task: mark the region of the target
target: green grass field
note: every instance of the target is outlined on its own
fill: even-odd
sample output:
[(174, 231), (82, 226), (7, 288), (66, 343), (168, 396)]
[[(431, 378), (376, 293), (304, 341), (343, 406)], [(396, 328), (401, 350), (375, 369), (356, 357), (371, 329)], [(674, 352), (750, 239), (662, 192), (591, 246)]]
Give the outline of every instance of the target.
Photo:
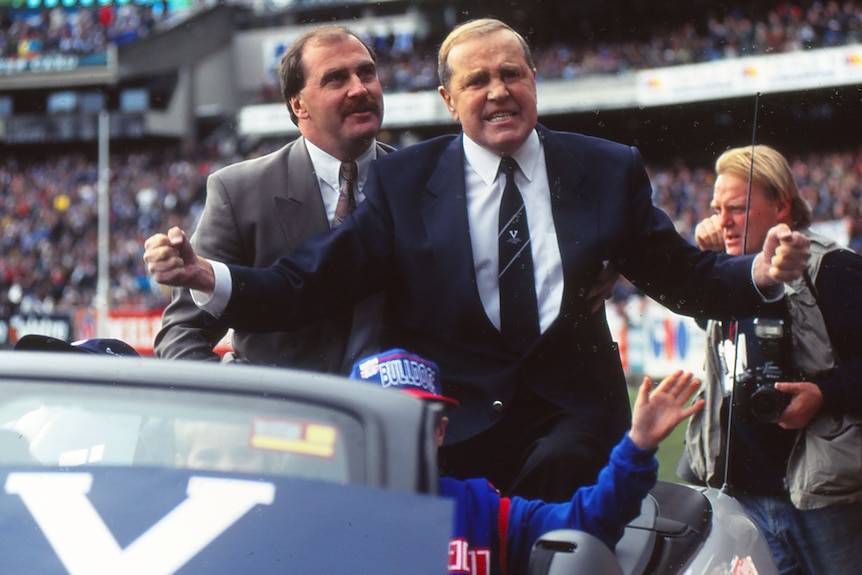
[[(659, 462), (658, 479), (662, 481), (677, 483), (683, 482), (675, 473), (676, 468), (683, 449), (683, 442), (685, 434), (686, 423), (682, 422), (665, 441), (661, 443), (656, 456)], [(636, 387), (630, 386), (628, 387), (630, 399), (633, 403), (637, 391)]]

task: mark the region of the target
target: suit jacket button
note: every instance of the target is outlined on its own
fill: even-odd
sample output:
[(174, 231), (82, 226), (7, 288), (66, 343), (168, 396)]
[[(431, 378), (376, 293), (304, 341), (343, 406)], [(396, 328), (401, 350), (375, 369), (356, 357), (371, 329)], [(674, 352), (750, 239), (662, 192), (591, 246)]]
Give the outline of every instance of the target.
[(492, 408), (496, 413), (500, 413), (504, 410), (503, 402), (499, 400), (495, 400), (492, 404)]

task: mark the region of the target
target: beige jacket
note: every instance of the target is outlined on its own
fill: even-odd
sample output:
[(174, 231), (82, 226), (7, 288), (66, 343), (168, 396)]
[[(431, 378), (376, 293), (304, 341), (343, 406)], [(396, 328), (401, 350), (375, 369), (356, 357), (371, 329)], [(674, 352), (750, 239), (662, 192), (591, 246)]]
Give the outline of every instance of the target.
[[(798, 509), (812, 509), (838, 504), (862, 501), (862, 418), (822, 413), (815, 418), (807, 428), (799, 433), (788, 463), (787, 480), (792, 502)], [(722, 404), (725, 399), (721, 377), (722, 369), (717, 347), (722, 336), (719, 323), (710, 321), (707, 327), (708, 349), (705, 364), (706, 380), (696, 397), (705, 399), (705, 408), (691, 418), (686, 432), (685, 453), (691, 470), (700, 481), (719, 487), (723, 480), (726, 451), (725, 441), (726, 425), (720, 418)], [(804, 279), (785, 284), (785, 298), (791, 319), (794, 358), (799, 369), (812, 378), (835, 367), (837, 360), (833, 351), (823, 317), (817, 305), (816, 299)], [(813, 286), (824, 255), (842, 247), (828, 238), (809, 232), (805, 232), (811, 241), (811, 255), (807, 270)]]

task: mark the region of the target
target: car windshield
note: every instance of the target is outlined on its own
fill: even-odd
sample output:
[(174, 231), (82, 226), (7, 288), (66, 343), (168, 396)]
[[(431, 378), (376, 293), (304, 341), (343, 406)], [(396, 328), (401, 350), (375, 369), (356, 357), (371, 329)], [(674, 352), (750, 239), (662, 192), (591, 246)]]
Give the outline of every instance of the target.
[(5, 383), (0, 401), (0, 465), (27, 465), (65, 468), (89, 465), (112, 466), (154, 466), (249, 474), (273, 474), (346, 483), (361, 481), (363, 474), (361, 457), (362, 425), (353, 417), (330, 408), (293, 401), (205, 391), (110, 385), (90, 385), (36, 382)]

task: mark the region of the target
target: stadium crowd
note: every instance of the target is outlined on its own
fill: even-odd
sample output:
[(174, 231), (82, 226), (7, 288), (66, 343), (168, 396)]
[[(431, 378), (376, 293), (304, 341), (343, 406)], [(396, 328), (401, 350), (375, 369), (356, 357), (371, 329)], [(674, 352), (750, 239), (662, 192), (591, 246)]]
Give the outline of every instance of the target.
[[(597, 38), (575, 31), (566, 42), (543, 43), (541, 38), (530, 39), (534, 44), (533, 55), (539, 71), (539, 80), (571, 79), (598, 74), (615, 74), (642, 69), (698, 63), (725, 59), (846, 45), (862, 42), (862, 3), (851, 0), (843, 2), (833, 1), (806, 0), (800, 2), (780, 4), (777, 8), (755, 17), (740, 9), (732, 10), (722, 16), (711, 12), (702, 22), (688, 22), (678, 25), (651, 25), (647, 38), (618, 41)], [(368, 38), (378, 51), (380, 78), (386, 92), (406, 92), (437, 89), (436, 45), (405, 52), (394, 48), (395, 43), (375, 38)]]
[(0, 58), (17, 58), (30, 59), (42, 56), (65, 55), (82, 56), (105, 51), (109, 44), (119, 44), (147, 36), (155, 28), (159, 18), (165, 14), (164, 9), (154, 10), (154, 5), (123, 4), (101, 6), (97, 8), (83, 8), (71, 9), (58, 6), (41, 10), (24, 9), (0, 11)]
[[(93, 305), (97, 272), (97, 165), (76, 154), (25, 160), (9, 155), (0, 159), (0, 318), (17, 309), (28, 311), (72, 310)], [(534, 55), (542, 79), (571, 79), (586, 75), (699, 62), (720, 59), (862, 42), (862, 2), (802, 0), (778, 5), (755, 18), (740, 10), (729, 10), (721, 16), (711, 13), (704, 21), (652, 29), (648, 38), (614, 43), (574, 32), (571, 43), (542, 45), (538, 38)], [(189, 158), (176, 150), (115, 154), (111, 163), (111, 274), (110, 307), (160, 309), (168, 300), (168, 294), (150, 282), (139, 257), (144, 238), (175, 225), (191, 230), (203, 205), (206, 176), (221, 165), (242, 159), (236, 155), (227, 158), (201, 151)], [(128, 5), (94, 9), (25, 11), (16, 17), (11, 11), (0, 11), (0, 57), (11, 58), (56, 50), (83, 53), (104, 48), (105, 43), (146, 35), (165, 14), (164, 5)], [(817, 220), (846, 221), (852, 248), (862, 252), (862, 148), (793, 157), (793, 167), (803, 194), (813, 204)], [(712, 193), (712, 165), (690, 166), (680, 161), (664, 166), (649, 166), (656, 202), (670, 215), (682, 233), (691, 237), (695, 224), (706, 214)], [(380, 78), (387, 92), (437, 88), (435, 47), (407, 52), (392, 49), (395, 43), (371, 38), (380, 55)]]
[[(618, 74), (626, 71), (704, 62), (724, 59), (853, 44), (862, 41), (862, 3), (854, 0), (801, 0), (780, 4), (771, 10), (756, 12), (756, 7), (728, 9), (724, 14), (708, 11), (701, 22), (653, 24), (643, 38), (611, 39), (576, 30), (566, 41), (549, 43), (539, 37), (530, 39), (535, 44), (533, 53), (540, 75), (539, 80), (569, 79), (598, 74)], [(32, 58), (40, 55), (67, 54), (83, 55), (104, 50), (109, 43), (120, 43), (148, 36), (168, 15), (165, 3), (70, 9), (58, 7), (42, 10), (0, 10), (0, 58)], [(437, 88), (436, 46), (417, 43), (407, 50), (402, 47), (411, 43), (395, 42), (391, 37), (367, 38), (378, 51), (381, 83), (387, 92), (419, 91)], [(264, 86), (258, 98), (262, 101), (278, 100), (280, 94), (276, 86)]]
[[(93, 305), (97, 275), (98, 166), (78, 155), (22, 162), (7, 156), (0, 163), (0, 302), (0, 316), (16, 311), (33, 312), (69, 311)], [(206, 174), (239, 157), (220, 160), (208, 157), (185, 158), (177, 149), (164, 151), (117, 154), (111, 159), (110, 182), (110, 302), (112, 309), (161, 309), (169, 300), (169, 294), (149, 279), (141, 259), (143, 241), (151, 234), (178, 225), (191, 231), (204, 204)], [(792, 157), (792, 166), (801, 191), (812, 204), (817, 221), (843, 221), (848, 226), (852, 247), (862, 253), (862, 148)], [(714, 179), (712, 165), (690, 166), (678, 160), (666, 166), (648, 166), (656, 203), (672, 217), (681, 233), (691, 238), (695, 224), (708, 213)]]

